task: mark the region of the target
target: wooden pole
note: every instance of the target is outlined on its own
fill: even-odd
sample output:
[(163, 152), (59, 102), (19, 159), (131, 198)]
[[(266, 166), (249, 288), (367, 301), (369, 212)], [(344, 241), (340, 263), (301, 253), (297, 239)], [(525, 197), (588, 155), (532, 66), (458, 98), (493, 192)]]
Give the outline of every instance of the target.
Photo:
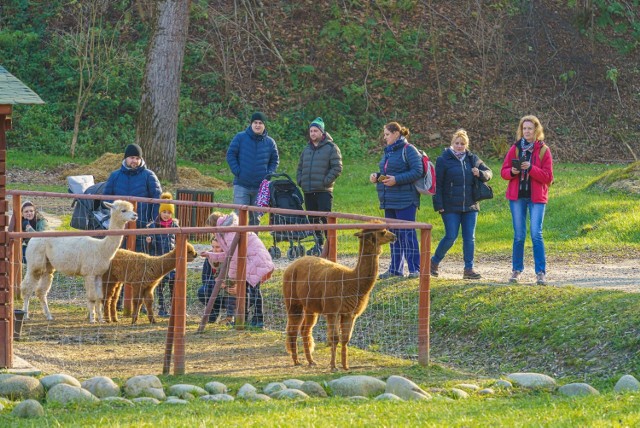
[[(237, 293), (236, 296), (237, 301), (236, 310), (236, 322), (235, 326), (237, 330), (244, 329), (246, 320), (245, 318), (246, 300), (246, 266), (247, 244), (247, 232), (239, 232), (237, 263), (237, 276), (235, 281)], [(248, 226), (248, 211), (244, 209), (239, 209), (239, 226)]]
[[(327, 241), (326, 246), (327, 250), (323, 249), (323, 253), (327, 253), (329, 261), (337, 262), (337, 230), (327, 230)], [(337, 224), (337, 217), (328, 217), (328, 224)]]
[[(20, 295), (19, 287), (22, 281), (22, 238), (13, 239), (11, 253), (12, 254), (11, 261), (11, 274), (14, 293), (14, 297), (19, 297)], [(14, 195), (12, 199), (12, 205), (14, 220), (14, 232), (22, 232), (21, 199), (21, 195)]]
[(185, 347), (186, 325), (186, 293), (187, 265), (187, 234), (178, 234), (176, 237), (176, 271), (172, 302), (171, 317), (175, 319), (174, 324), (174, 332), (173, 336), (175, 357), (174, 362), (174, 375), (181, 375), (185, 373)]
[(418, 361), (420, 365), (428, 366), (430, 359), (430, 267), (431, 229), (420, 229), (420, 236), (421, 240), (420, 249), (420, 273), (419, 296), (418, 323)]
[[(132, 293), (133, 293), (131, 284), (124, 284), (123, 316), (131, 316), (132, 312)], [(132, 251), (136, 251), (136, 243), (137, 235), (129, 235), (125, 238), (126, 240), (126, 249)], [(127, 229), (136, 229), (136, 222), (127, 222)], [(133, 208), (137, 213), (137, 202), (133, 201)]]
[(14, 327), (13, 314), (13, 287), (9, 280), (10, 278), (11, 267), (10, 262), (7, 257), (9, 252), (7, 230), (7, 212), (8, 205), (6, 199), (6, 154), (7, 150), (5, 129), (7, 121), (7, 117), (11, 112), (11, 106), (0, 106), (0, 221), (1, 225), (0, 232), (0, 247), (2, 247), (0, 261), (0, 368), (13, 368), (13, 331)]

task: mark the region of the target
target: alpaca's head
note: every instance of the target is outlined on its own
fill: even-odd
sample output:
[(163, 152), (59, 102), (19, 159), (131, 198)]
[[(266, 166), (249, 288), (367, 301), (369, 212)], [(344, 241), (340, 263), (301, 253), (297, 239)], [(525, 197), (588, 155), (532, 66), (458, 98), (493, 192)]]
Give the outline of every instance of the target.
[(194, 260), (198, 255), (198, 254), (192, 244), (188, 243), (187, 244), (187, 262), (190, 262)]
[(121, 200), (117, 200), (112, 203), (105, 202), (104, 205), (110, 209), (110, 229), (116, 229), (114, 228), (123, 229), (127, 222), (137, 220), (138, 216), (134, 210), (133, 205), (129, 202)]
[(365, 229), (354, 234), (354, 235), (359, 238), (363, 246), (371, 247), (378, 249), (370, 254), (381, 254), (381, 246), (391, 242), (396, 242), (396, 235), (389, 231), (385, 229), (377, 230), (373, 230)]

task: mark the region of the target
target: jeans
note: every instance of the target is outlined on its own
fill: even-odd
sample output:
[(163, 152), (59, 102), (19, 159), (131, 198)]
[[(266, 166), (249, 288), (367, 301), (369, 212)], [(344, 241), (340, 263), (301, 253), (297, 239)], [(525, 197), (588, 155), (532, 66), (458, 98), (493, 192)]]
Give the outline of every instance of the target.
[[(255, 206), (255, 202), (258, 195), (259, 188), (254, 189), (250, 189), (239, 185), (233, 185), (233, 204)], [(260, 222), (260, 218), (258, 212), (249, 212), (249, 225), (258, 225)]]
[(473, 268), (474, 262), (475, 240), (475, 231), (478, 213), (477, 211), (463, 212), (443, 213), (441, 214), (445, 229), (445, 235), (440, 241), (431, 262), (438, 265), (444, 258), (446, 254), (456, 241), (458, 236), (459, 230), (462, 228), (464, 268), (468, 270)]
[[(415, 229), (388, 229), (396, 235), (396, 241), (390, 244), (391, 250), (391, 263), (389, 269), (390, 272), (396, 275), (403, 275), (404, 267), (404, 261), (406, 260), (410, 274), (420, 272), (420, 254), (416, 231)], [(412, 205), (402, 209), (385, 209), (385, 217), (388, 218), (415, 221), (416, 217), (417, 207)]]
[(247, 282), (246, 285), (246, 295), (245, 318), (245, 322), (247, 322), (249, 318), (249, 310), (252, 306), (254, 309), (253, 317), (249, 323), (250, 326), (257, 327), (264, 327), (263, 301), (263, 297), (260, 288), (260, 282), (254, 287)]
[[(333, 197), (332, 192), (313, 192), (309, 193), (304, 193), (306, 211), (317, 211), (332, 212), (332, 207)], [(316, 239), (316, 243), (321, 246), (324, 244), (327, 232), (318, 230), (314, 232)], [(310, 224), (327, 224), (328, 220), (327, 217), (308, 216)]]
[[(226, 307), (226, 316), (231, 317), (235, 316), (236, 300), (235, 296), (230, 296), (221, 289), (220, 290), (214, 302), (209, 318), (209, 322), (215, 322)], [(206, 306), (208, 302), (215, 285), (216, 278), (208, 259), (205, 259), (202, 270), (202, 285), (197, 292), (198, 298), (201, 303)]]
[(536, 273), (546, 273), (546, 260), (543, 236), (543, 223), (546, 205), (541, 203), (533, 203), (530, 198), (522, 198), (514, 201), (510, 201), (510, 208), (512, 216), (514, 235), (512, 254), (512, 269), (521, 273), (524, 269), (524, 247), (527, 227), (526, 223), (527, 215), (527, 210), (529, 210), (530, 220), (530, 232), (533, 249), (534, 263)]

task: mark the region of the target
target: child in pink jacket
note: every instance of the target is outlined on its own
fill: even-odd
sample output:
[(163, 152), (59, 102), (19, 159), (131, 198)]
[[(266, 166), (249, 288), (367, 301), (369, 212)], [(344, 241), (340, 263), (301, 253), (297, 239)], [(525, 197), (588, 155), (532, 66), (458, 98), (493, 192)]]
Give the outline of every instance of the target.
[[(261, 282), (269, 279), (275, 267), (268, 251), (258, 236), (254, 233), (249, 233), (247, 237), (246, 286), (247, 305), (245, 310), (247, 323), (250, 307), (254, 307), (254, 313), (249, 325), (256, 328), (264, 329), (263, 298), (260, 289)], [(224, 261), (235, 236), (234, 232), (227, 233), (216, 233), (216, 240), (222, 248), (223, 252), (205, 252), (210, 264)], [(234, 213), (224, 215), (220, 213), (212, 213), (208, 222), (217, 217), (216, 226), (238, 226), (238, 216)], [(237, 248), (232, 257), (227, 277), (235, 281), (237, 275)]]

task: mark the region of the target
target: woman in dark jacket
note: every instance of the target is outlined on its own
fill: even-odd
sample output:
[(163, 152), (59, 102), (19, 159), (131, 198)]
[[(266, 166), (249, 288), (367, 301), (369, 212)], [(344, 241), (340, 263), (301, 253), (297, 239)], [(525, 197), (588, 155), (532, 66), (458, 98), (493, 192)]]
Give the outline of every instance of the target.
[(457, 239), (460, 228), (462, 228), (464, 269), (463, 279), (480, 279), (481, 275), (474, 271), (475, 231), (479, 206), (472, 198), (472, 188), (474, 176), (484, 182), (489, 181), (492, 177), (492, 171), (474, 154), (468, 150), (469, 140), (466, 130), (460, 129), (453, 134), (450, 147), (444, 150), (436, 162), (436, 180), (438, 184), (433, 199), (434, 210), (440, 213), (445, 227), (445, 235), (440, 242), (431, 261), (431, 275), (437, 277), (440, 263)]
[[(384, 209), (386, 218), (398, 219), (412, 221), (416, 221), (416, 212), (420, 205), (420, 195), (413, 184), (423, 173), (422, 159), (416, 148), (406, 141), (410, 131), (396, 122), (391, 122), (384, 126), (384, 138), (386, 145), (382, 158), (379, 164), (379, 172), (370, 174), (370, 181), (376, 184), (381, 209)], [(389, 229), (396, 235), (397, 240), (391, 243), (391, 263), (388, 271), (380, 275), (380, 280), (395, 276), (403, 277), (404, 263), (405, 259), (408, 266), (410, 279), (419, 277), (420, 256), (417, 238), (415, 229)]]

